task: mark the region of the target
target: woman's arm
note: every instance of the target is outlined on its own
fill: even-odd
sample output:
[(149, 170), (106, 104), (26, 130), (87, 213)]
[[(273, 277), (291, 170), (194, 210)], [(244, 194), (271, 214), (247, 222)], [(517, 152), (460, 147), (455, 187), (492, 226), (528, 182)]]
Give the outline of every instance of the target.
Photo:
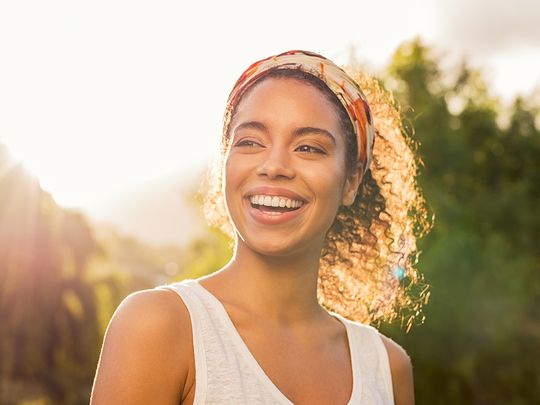
[(189, 314), (184, 306), (178, 305), (179, 298), (167, 291), (153, 290), (145, 290), (130, 295), (120, 304), (112, 318), (106, 332), (92, 391), (91, 405), (114, 404), (179, 404), (184, 395), (183, 390), (188, 372), (189, 356), (192, 356), (191, 345), (191, 330)]
[(388, 354), (392, 378), (394, 401), (395, 405), (414, 405), (414, 389), (412, 365), (410, 358), (404, 349), (398, 344), (392, 340), (381, 334), (382, 339)]

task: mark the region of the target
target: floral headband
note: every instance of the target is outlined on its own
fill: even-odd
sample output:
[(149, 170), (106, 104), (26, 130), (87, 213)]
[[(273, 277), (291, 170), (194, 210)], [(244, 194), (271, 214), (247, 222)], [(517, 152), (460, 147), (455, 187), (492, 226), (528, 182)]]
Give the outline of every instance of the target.
[[(313, 75), (322, 80), (338, 98), (346, 109), (356, 134), (359, 160), (363, 165), (363, 175), (371, 163), (375, 133), (370, 109), (365, 96), (359, 86), (346, 72), (331, 61), (319, 54), (307, 51), (297, 50), (293, 50), (263, 59), (254, 63), (245, 70), (237, 81), (228, 98), (226, 110), (226, 116), (230, 116), (240, 97), (255, 81), (274, 69), (297, 69)], [(229, 121), (225, 120), (226, 127)]]

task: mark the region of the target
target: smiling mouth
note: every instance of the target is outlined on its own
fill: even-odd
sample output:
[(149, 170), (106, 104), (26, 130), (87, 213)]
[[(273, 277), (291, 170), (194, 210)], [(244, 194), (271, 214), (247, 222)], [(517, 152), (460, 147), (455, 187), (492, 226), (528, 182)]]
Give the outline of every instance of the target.
[(301, 208), (301, 207), (292, 208), (282, 207), (274, 207), (263, 205), (255, 204), (250, 202), (251, 206), (254, 208), (264, 212), (289, 212), (297, 210)]

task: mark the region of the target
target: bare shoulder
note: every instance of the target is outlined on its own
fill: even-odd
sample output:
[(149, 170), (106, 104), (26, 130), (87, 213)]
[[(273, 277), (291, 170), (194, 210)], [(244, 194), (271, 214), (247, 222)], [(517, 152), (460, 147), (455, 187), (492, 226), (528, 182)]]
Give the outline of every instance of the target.
[(116, 310), (107, 328), (92, 390), (91, 404), (119, 403), (142, 404), (158, 404), (179, 403), (183, 394), (182, 389), (185, 385), (192, 355), (191, 325), (188, 311), (180, 298), (172, 291), (155, 289), (141, 291), (131, 294), (123, 300)]
[[(115, 312), (111, 321), (119, 322), (123, 321), (129, 323), (136, 320), (142, 327), (146, 326), (159, 327), (159, 332), (177, 332), (189, 326), (189, 322), (186, 323), (181, 321), (189, 321), (189, 313), (182, 301), (175, 292), (165, 289), (150, 289), (136, 292), (129, 295), (124, 299)], [(155, 328), (147, 328), (149, 332), (157, 334)]]
[(382, 334), (380, 334), (388, 355), (391, 370), (394, 400), (396, 405), (414, 405), (414, 395), (413, 372), (411, 359), (405, 350), (396, 342)]
[(393, 339), (389, 338), (382, 334), (380, 335), (387, 351), (390, 363), (392, 374), (396, 373), (401, 374), (408, 371), (412, 371), (412, 363), (410, 358), (406, 351), (397, 343)]

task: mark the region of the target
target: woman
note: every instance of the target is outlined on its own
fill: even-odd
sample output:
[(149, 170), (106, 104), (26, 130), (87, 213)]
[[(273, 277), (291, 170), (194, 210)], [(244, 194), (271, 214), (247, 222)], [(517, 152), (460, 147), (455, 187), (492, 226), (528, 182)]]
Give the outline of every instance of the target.
[[(419, 279), (414, 269), (415, 238), (412, 225), (422, 224), (422, 199), (415, 182), (416, 165), (391, 100), (371, 81), (364, 79), (375, 107), (371, 110), (357, 82), (325, 57), (307, 51), (290, 51), (255, 62), (241, 76), (230, 94), (225, 114), (221, 156), (205, 206), (211, 223), (219, 225), (235, 238), (234, 255), (225, 267), (208, 276), (134, 293), (122, 302), (108, 327), (93, 388), (92, 403), (161, 404), (389, 404), (408, 405), (414, 403), (412, 368), (408, 354), (397, 344), (377, 331), (369, 322), (397, 317), (399, 307), (413, 306), (418, 314), (419, 304), (408, 295), (408, 288)], [(373, 124), (372, 112), (382, 118)]]

